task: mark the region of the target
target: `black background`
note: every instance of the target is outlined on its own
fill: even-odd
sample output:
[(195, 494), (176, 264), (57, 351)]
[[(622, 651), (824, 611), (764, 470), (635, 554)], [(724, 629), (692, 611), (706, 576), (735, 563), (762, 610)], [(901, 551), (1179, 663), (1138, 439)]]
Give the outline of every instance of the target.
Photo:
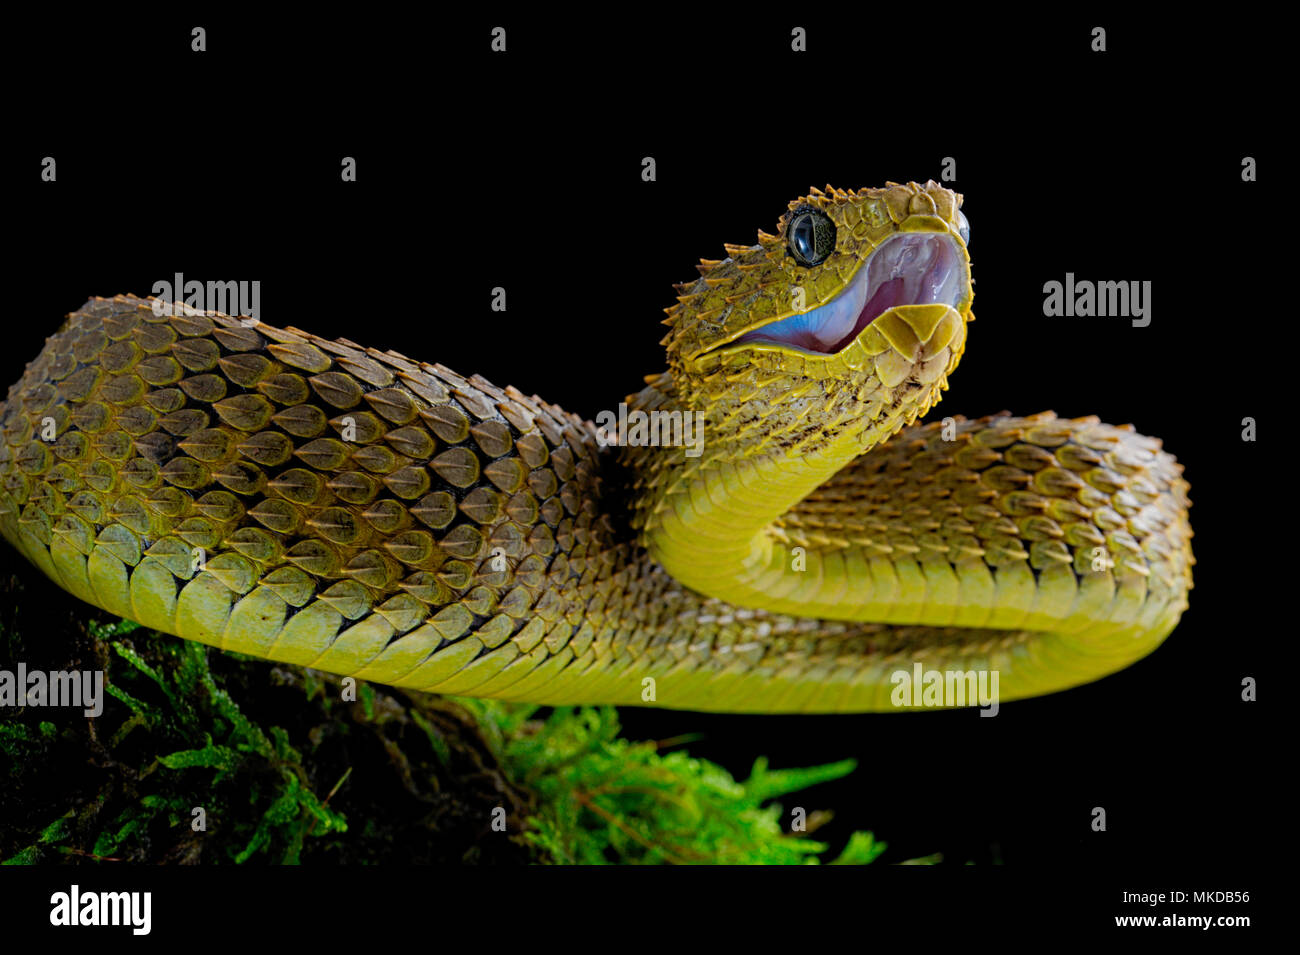
[[(819, 836), (836, 843), (865, 827), (890, 844), (890, 862), (941, 851), (946, 862), (1100, 864), (1114, 875), (1150, 866), (1244, 874), (1276, 852), (1275, 768), (1284, 755), (1273, 648), (1295, 632), (1283, 615), (1277, 556), (1293, 526), (1279, 517), (1280, 461), (1264, 459), (1284, 427), (1268, 418), (1288, 371), (1291, 306), (1280, 252), (1295, 216), (1271, 139), (1293, 110), (1281, 105), (1269, 37), (1249, 24), (1137, 23), (1118, 17), (955, 18), (938, 12), (766, 14), (737, 6), (675, 15), (655, 8), (590, 19), (445, 16), (297, 23), (191, 17), (42, 24), (21, 36), (25, 62), (46, 65), (17, 90), (6, 181), (10, 250), (1, 367), (8, 383), (67, 314), (93, 295), (143, 294), (170, 277), (261, 280), (263, 320), (390, 349), (536, 394), (587, 417), (611, 407), (663, 366), (661, 312), (700, 257), (722, 258), (722, 242), (749, 243), (812, 185), (847, 188), (940, 177), (942, 157), (953, 156), (969, 222), (977, 294), (966, 354), (934, 416), (996, 412), (1090, 414), (1162, 437), (1191, 481), (1197, 564), (1190, 611), (1159, 651), (1115, 676), (1069, 692), (1005, 705), (994, 720), (973, 711), (817, 717), (726, 716), (627, 708), (621, 715), (633, 739), (703, 733), (690, 750), (744, 776), (759, 754), (780, 768), (857, 757), (855, 774), (787, 802), (837, 810)], [(1078, 279), (1152, 281), (1153, 321), (1143, 329), (1121, 319), (1042, 317), (1043, 282)], [(207, 25), (209, 53), (189, 52), (189, 27)], [(809, 53), (789, 52), (789, 28), (808, 27)], [(1244, 676), (1260, 678), (1262, 703), (1240, 701)], [(489, 52), (489, 29), (507, 26), (509, 53)], [(1242, 417), (1260, 420), (1260, 443), (1240, 441)], [(359, 182), (339, 182), (341, 157), (356, 156)], [(1108, 52), (1090, 52), (1090, 28), (1108, 27)], [(39, 182), (39, 161), (57, 157), (58, 183)], [(1258, 159), (1260, 182), (1241, 182), (1241, 157)], [(489, 310), (492, 287), (507, 288), (508, 312)], [(1108, 831), (1090, 831), (1092, 807), (1106, 808)], [(657, 182), (640, 180), (644, 156), (657, 160)]]

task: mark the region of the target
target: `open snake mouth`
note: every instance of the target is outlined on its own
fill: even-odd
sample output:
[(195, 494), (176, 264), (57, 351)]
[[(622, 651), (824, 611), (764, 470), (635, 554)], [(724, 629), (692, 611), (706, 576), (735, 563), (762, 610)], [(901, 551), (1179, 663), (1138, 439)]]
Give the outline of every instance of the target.
[(961, 254), (955, 240), (951, 236), (939, 233), (904, 233), (893, 236), (880, 245), (857, 271), (848, 286), (829, 302), (805, 313), (790, 316), (749, 332), (734, 340), (731, 344), (774, 344), (792, 346), (814, 353), (833, 354), (848, 346), (870, 323), (890, 309), (902, 305), (944, 304), (954, 306), (963, 298), (965, 285)]

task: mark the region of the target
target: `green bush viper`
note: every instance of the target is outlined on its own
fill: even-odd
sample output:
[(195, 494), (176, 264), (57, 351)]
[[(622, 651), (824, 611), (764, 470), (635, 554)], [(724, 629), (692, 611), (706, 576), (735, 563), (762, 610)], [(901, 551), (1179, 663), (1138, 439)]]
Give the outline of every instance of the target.
[(1090, 419), (999, 416), (914, 424), (939, 398), (964, 350), (973, 294), (960, 196), (930, 181), (848, 193), (829, 188), (791, 202), (777, 232), (702, 265), (668, 313), (668, 370), (627, 401), (628, 422), (641, 412), (663, 430), (700, 415), (699, 446), (654, 446), (644, 432), (604, 430), (535, 398), (387, 351), (129, 296), (93, 299), (66, 320), (0, 406), (0, 531), (56, 584), (85, 601), (163, 632), (242, 653), (420, 690), (547, 703), (604, 702), (739, 712), (889, 711), (898, 670), (997, 670), (1003, 701), (1075, 686), (1122, 668), (1158, 647), (1186, 608), (1193, 564), (1182, 468), (1152, 439)]

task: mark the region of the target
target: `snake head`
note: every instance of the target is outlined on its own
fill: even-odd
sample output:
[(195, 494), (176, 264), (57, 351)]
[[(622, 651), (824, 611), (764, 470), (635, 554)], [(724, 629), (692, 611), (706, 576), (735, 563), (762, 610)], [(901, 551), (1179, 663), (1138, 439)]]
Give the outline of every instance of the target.
[[(722, 410), (746, 418), (742, 405), (820, 409), (801, 420), (824, 431), (837, 425), (887, 423), (891, 432), (915, 419), (937, 401), (963, 351), (973, 295), (967, 244), (969, 233), (960, 195), (932, 181), (845, 192), (828, 187), (792, 201), (775, 234), (760, 233), (757, 245), (726, 247), (726, 260), (702, 260), (697, 281), (678, 285), (678, 304), (667, 310), (671, 330), (663, 340), (678, 393), (687, 406)], [(873, 425), (870, 441), (882, 437)]]

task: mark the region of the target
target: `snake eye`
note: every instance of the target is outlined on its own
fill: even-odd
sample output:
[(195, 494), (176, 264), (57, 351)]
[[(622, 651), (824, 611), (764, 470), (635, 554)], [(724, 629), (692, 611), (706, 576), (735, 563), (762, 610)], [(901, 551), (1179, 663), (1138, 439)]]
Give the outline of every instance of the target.
[(969, 244), (970, 228), (968, 221), (965, 216), (960, 210), (956, 210), (956, 221), (958, 225), (958, 232), (961, 237), (964, 244)]
[(787, 231), (787, 240), (790, 253), (801, 266), (810, 267), (822, 264), (835, 247), (836, 227), (826, 214), (817, 209), (805, 209), (797, 212), (791, 221)]

